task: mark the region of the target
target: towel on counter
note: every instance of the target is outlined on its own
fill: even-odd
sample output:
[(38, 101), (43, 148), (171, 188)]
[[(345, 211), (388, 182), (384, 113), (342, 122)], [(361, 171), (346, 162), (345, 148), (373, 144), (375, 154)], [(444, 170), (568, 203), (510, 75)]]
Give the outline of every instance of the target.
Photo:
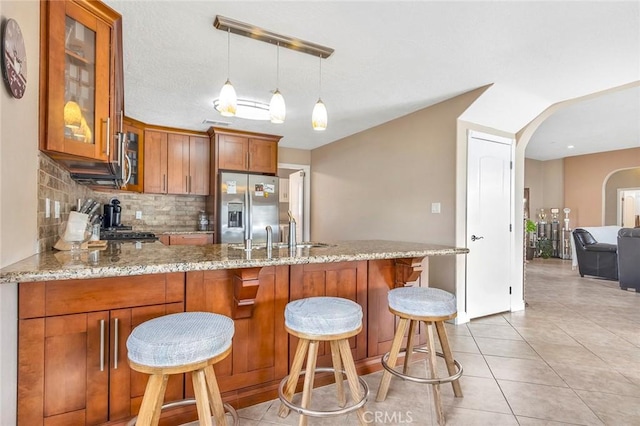
[[(601, 226), (597, 227), (579, 227), (574, 229), (582, 229), (588, 231), (598, 243), (604, 243), (617, 245), (617, 239), (618, 231), (622, 228), (619, 226)], [(572, 252), (572, 268), (574, 271), (577, 267), (577, 257), (575, 254), (576, 250), (575, 245), (575, 241), (573, 237), (573, 230), (570, 240)]]

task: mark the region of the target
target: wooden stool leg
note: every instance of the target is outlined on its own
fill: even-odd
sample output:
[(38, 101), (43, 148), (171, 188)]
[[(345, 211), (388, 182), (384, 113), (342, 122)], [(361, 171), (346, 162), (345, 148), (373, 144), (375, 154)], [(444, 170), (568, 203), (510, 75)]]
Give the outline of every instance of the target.
[(407, 340), (406, 351), (403, 370), (403, 374), (407, 374), (409, 366), (413, 348), (413, 341), (415, 330), (415, 326), (417, 322), (416, 320), (410, 320), (409, 325), (409, 330)]
[[(317, 358), (318, 346), (319, 342), (314, 340), (310, 342), (308, 351), (306, 371), (304, 382), (301, 406), (303, 408), (308, 408), (312, 395), (315, 372)], [(300, 414), (299, 426), (307, 426), (307, 416)]]
[(207, 386), (204, 371), (204, 369), (192, 371), (192, 379), (199, 421), (199, 426), (212, 426), (211, 414), (208, 397)]
[(335, 376), (336, 385), (338, 400), (338, 405), (343, 408), (346, 404), (346, 398), (344, 390), (344, 380), (342, 370), (342, 365), (340, 353), (340, 349), (337, 341), (331, 341), (330, 343), (331, 347), (332, 361), (335, 372), (334, 376)]
[[(444, 356), (446, 363), (447, 369), (450, 376), (456, 374), (456, 368), (454, 363), (454, 359), (452, 353), (448, 340), (448, 338), (444, 322), (438, 320), (435, 324), (438, 335)], [(453, 389), (455, 397), (463, 397), (462, 390), (458, 379), (451, 382)]]
[[(436, 355), (432, 325), (432, 322), (425, 321), (427, 336), (428, 351), (429, 351), (427, 359), (429, 367), (430, 378), (437, 378), (436, 363)], [(442, 406), (440, 388), (439, 384), (432, 384), (435, 409), (437, 414), (438, 424), (442, 426), (445, 422)]]
[(146, 425), (156, 426), (159, 422), (161, 408), (168, 379), (168, 375), (153, 374), (149, 378), (146, 387), (136, 423), (137, 426)]
[[(388, 365), (393, 368), (396, 364), (398, 356), (407, 326), (408, 319), (404, 318), (400, 318), (394, 339), (392, 345), (388, 361)], [(379, 389), (377, 394), (376, 401), (380, 402), (385, 400), (386, 398), (392, 374), (385, 370), (384, 370)]]
[[(359, 402), (363, 396), (357, 374), (348, 339), (343, 339), (338, 341), (338, 343), (346, 374), (352, 397), (355, 402)], [(365, 411), (363, 407), (357, 410), (357, 414), (360, 425), (364, 425), (368, 424), (364, 416)]]
[(206, 381), (210, 406), (216, 422), (216, 426), (227, 426), (224, 408), (219, 388), (217, 382), (213, 365), (209, 365), (204, 370)]
[[(283, 392), (283, 397), (288, 401), (292, 400), (302, 367), (309, 344), (309, 340), (303, 339), (299, 339), (288, 379)], [(289, 414), (290, 410), (283, 404), (281, 404), (279, 410), (278, 415), (283, 418)]]

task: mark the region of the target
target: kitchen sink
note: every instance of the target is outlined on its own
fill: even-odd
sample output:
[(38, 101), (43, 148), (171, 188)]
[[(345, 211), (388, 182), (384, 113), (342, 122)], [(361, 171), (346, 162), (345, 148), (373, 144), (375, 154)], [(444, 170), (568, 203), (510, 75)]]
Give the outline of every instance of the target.
[[(335, 247), (335, 245), (331, 244), (316, 242), (302, 242), (296, 244), (296, 248), (320, 248)], [(289, 248), (288, 243), (273, 243), (273, 249), (277, 250)], [(243, 250), (245, 247), (244, 243), (236, 243), (234, 244), (228, 244), (228, 247), (234, 249)], [(251, 245), (253, 250), (266, 249), (266, 245), (263, 243)]]

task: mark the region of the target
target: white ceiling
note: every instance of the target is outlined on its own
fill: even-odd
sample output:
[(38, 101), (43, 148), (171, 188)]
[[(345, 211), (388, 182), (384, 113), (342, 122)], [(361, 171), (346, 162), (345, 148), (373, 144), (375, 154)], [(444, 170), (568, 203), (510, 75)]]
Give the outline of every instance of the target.
[[(432, 1), (318, 2), (290, 1), (151, 1), (105, 0), (124, 16), (125, 114), (148, 123), (197, 130), (210, 128), (203, 120), (227, 121), (232, 128), (283, 135), (280, 146), (312, 149), (487, 84), (515, 89), (513, 93), (526, 93), (548, 105), (640, 80), (640, 1), (613, 2)], [(286, 49), (280, 51), (280, 88), (287, 102), (287, 119), (283, 125), (222, 117), (211, 106), (227, 76), (227, 34), (212, 27), (217, 14), (277, 32), (334, 48), (336, 52), (322, 63), (322, 98), (329, 112), (329, 128), (322, 133), (311, 130), (310, 115), (319, 94), (319, 58)], [(559, 112), (543, 123), (526, 150), (528, 158), (547, 159), (640, 145), (640, 94), (637, 88), (587, 101)], [(230, 77), (239, 97), (268, 102), (276, 84), (276, 46), (231, 34)], [(577, 146), (570, 154), (565, 150), (569, 142)]]

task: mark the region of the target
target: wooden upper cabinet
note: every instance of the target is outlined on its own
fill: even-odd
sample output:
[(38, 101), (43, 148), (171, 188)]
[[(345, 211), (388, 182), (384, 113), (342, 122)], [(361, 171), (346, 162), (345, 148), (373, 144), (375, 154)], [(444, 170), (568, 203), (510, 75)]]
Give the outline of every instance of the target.
[(218, 168), (225, 170), (235, 170), (246, 171), (248, 163), (248, 137), (229, 135), (220, 135), (218, 142)]
[(273, 174), (277, 174), (277, 161), (278, 141), (255, 139), (249, 139), (249, 145), (248, 149), (249, 153), (249, 160), (248, 171), (262, 173)]
[(143, 173), (144, 175), (143, 184), (145, 193), (167, 193), (167, 133), (155, 131), (147, 130), (144, 133), (145, 144), (144, 145), (144, 159), (145, 165)]
[(41, 50), (40, 113), (40, 148), (54, 158), (62, 160), (84, 159), (104, 162), (116, 160), (117, 150), (115, 132), (121, 130), (122, 108), (124, 102), (120, 69), (122, 64), (121, 35), (121, 16), (102, 2), (79, 0), (41, 1)]
[(168, 142), (167, 183), (167, 192), (171, 194), (189, 194), (189, 136), (185, 135), (168, 133)]
[(217, 169), (231, 171), (240, 171), (273, 175), (277, 174), (277, 160), (279, 136), (263, 135), (256, 134), (228, 133), (220, 132), (214, 129), (216, 135), (217, 153)]
[(210, 174), (211, 170), (210, 163), (210, 141), (207, 137), (189, 136), (189, 174), (190, 178), (189, 185), (190, 193), (198, 195), (209, 195), (210, 191)]
[(207, 137), (156, 130), (146, 130), (144, 138), (144, 193), (174, 194), (181, 195), (189, 194), (194, 195), (209, 195), (210, 165), (210, 142)]

